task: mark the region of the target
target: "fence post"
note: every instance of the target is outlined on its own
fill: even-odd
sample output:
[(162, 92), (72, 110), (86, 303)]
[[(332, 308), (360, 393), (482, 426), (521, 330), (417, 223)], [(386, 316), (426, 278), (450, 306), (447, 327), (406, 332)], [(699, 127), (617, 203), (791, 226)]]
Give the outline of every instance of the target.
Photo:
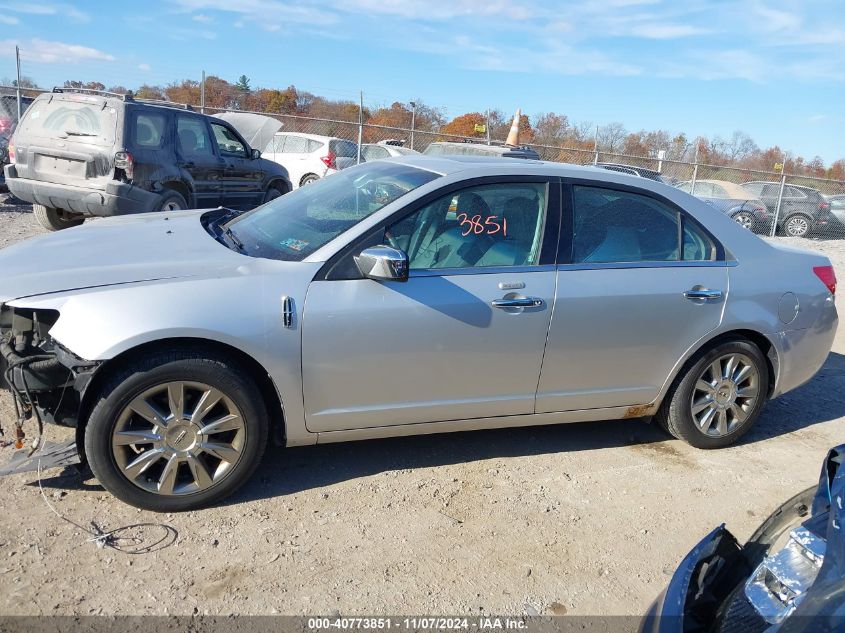
[(784, 169), (786, 161), (784, 159), (784, 167), (782, 167), (782, 175), (777, 204), (771, 230), (770, 236), (773, 237), (776, 235), (778, 221), (781, 209), (785, 185), (786, 174)]
[(597, 124), (596, 128), (594, 140), (594, 165), (599, 162), (599, 149), (598, 145), (599, 141), (598, 142), (599, 136), (599, 127)]
[(490, 111), (488, 107), (485, 114), (485, 122), (486, 144), (489, 146), (491, 143), (490, 128), (490, 121), (489, 123), (490, 115)]
[(696, 184), (698, 172), (698, 154), (699, 150), (698, 146), (698, 142), (696, 139), (696, 147), (694, 157), (694, 167), (692, 176), (691, 191), (689, 192), (694, 196)]
[(19, 52), (19, 47), (15, 45), (17, 79), (16, 86), (17, 110), (17, 121), (20, 121), (22, 114), (22, 105), (21, 82), (20, 57)]
[(205, 94), (206, 74), (204, 70), (202, 72), (202, 76), (200, 98), (200, 105), (201, 113), (205, 114)]
[(416, 104), (413, 100), (410, 103), (412, 110), (411, 126), (410, 135), (410, 147), (413, 151), (414, 147), (414, 142), (415, 122)]
[(357, 159), (356, 164), (360, 164), (361, 160), (361, 147), (363, 140), (363, 91), (360, 92), (359, 111), (358, 141), (357, 146)]

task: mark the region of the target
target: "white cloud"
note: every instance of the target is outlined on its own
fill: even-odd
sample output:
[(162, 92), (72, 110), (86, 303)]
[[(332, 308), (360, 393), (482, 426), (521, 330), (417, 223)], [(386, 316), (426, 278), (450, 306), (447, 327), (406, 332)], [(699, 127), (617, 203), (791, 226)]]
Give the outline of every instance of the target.
[(30, 0), (11, 0), (11, 1), (0, 3), (0, 10), (4, 10), (19, 13), (41, 16), (53, 16), (61, 18), (68, 18), (77, 22), (86, 22), (90, 21), (90, 15), (70, 4), (62, 3), (56, 4), (37, 2)]
[(141, 63), (139, 64), (138, 65), (138, 69), (144, 72), (148, 72), (151, 70), (151, 66), (149, 64), (145, 63)]
[(0, 23), (8, 25), (14, 25), (19, 24), (19, 19), (13, 16), (6, 15), (0, 14)]
[(335, 13), (312, 7), (294, 5), (280, 0), (239, 0), (235, 2), (228, 0), (171, 0), (171, 4), (182, 10), (189, 11), (216, 11), (232, 13), (262, 24), (271, 19), (281, 23), (288, 23), (322, 25), (337, 23), (337, 17)]
[(204, 23), (210, 23), (214, 20), (211, 16), (204, 14), (196, 14), (192, 16), (192, 20), (197, 22)]
[(74, 64), (82, 62), (101, 61), (114, 61), (115, 57), (97, 49), (80, 45), (35, 38), (27, 41), (8, 40), (0, 41), (0, 51), (12, 53), (16, 44), (20, 47), (22, 59), (35, 63), (56, 64), (54, 63)]
[(643, 24), (633, 25), (630, 30), (630, 35), (647, 39), (654, 39), (658, 40), (671, 39), (676, 39), (701, 35), (708, 33), (707, 29), (702, 28), (691, 25), (663, 23), (647, 23)]

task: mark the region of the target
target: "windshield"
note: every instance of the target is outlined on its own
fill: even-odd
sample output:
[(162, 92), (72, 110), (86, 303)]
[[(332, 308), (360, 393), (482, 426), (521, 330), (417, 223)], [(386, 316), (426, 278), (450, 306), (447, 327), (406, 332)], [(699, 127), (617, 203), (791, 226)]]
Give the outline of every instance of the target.
[(396, 163), (370, 163), (351, 168), (297, 189), (229, 222), (226, 228), (231, 230), (244, 253), (251, 256), (290, 261), (300, 261), (351, 227), (405, 194), (439, 177), (436, 173)]

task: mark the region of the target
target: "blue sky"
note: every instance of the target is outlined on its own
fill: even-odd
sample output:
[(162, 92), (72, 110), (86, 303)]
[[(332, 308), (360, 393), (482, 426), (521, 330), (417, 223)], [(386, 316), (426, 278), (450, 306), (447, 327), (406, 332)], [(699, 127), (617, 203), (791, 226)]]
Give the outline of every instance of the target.
[(527, 0), (316, 0), (309, 2), (274, 0), (150, 0), (135, 2), (0, 0), (0, 77), (14, 76), (14, 45), (21, 45), (23, 72), (45, 87), (73, 78), (134, 87), (142, 83), (163, 84), (186, 77), (199, 78), (202, 69), (232, 81), (245, 73), (256, 87), (293, 85), (332, 98), (356, 99), (361, 89), (369, 106), (419, 98), (431, 105), (445, 107), (448, 116), (490, 108), (567, 113), (571, 120), (603, 124), (619, 121), (630, 130), (663, 128), (692, 135), (727, 136), (736, 129), (748, 132), (763, 147), (777, 144), (809, 159), (818, 154), (828, 163), (845, 157), (845, 8), (841, 0), (780, 0), (733, 2), (714, 0), (582, 0), (578, 2)]

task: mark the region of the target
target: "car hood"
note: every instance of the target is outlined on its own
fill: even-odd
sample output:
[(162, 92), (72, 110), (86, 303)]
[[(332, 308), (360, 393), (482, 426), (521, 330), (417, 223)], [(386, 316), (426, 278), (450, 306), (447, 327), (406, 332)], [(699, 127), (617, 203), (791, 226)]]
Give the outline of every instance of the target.
[(198, 210), (166, 214), (154, 213), (94, 220), (82, 226), (37, 237), (0, 250), (0, 303), (21, 298), (119, 284), (196, 276), (220, 275), (233, 270), (248, 261), (244, 256), (229, 249), (214, 239), (202, 226), (200, 219), (206, 211)]
[(283, 127), (282, 123), (276, 119), (259, 114), (238, 112), (226, 112), (213, 115), (230, 123), (244, 138), (251, 147), (259, 149), (263, 152), (276, 132)]

